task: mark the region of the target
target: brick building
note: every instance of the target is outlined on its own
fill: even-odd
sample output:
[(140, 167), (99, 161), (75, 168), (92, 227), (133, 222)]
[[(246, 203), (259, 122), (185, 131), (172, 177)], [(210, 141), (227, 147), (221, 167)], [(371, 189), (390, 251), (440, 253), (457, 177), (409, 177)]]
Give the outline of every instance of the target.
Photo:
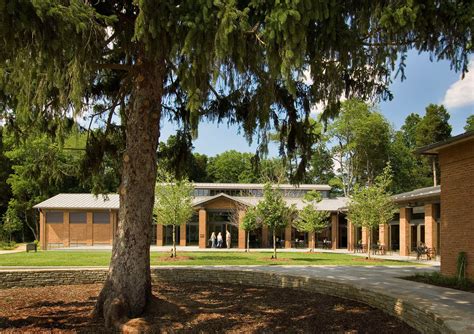
[(467, 252), (467, 274), (470, 278), (474, 278), (474, 130), (451, 138), (443, 142), (436, 143), (423, 148), (417, 151), (422, 154), (438, 156), (440, 168), (442, 189), (440, 194), (441, 210), (440, 238), (441, 272), (446, 275), (454, 275), (456, 271), (456, 263), (459, 252)]
[[(100, 196), (96, 197), (90, 194), (59, 194), (35, 206), (40, 211), (40, 242), (42, 249), (66, 247), (101, 245), (111, 245), (117, 227), (119, 203), (119, 195), (110, 193), (107, 197)], [(263, 197), (263, 184), (201, 183), (195, 183), (193, 203), (195, 213), (190, 221), (177, 229), (177, 238), (180, 246), (198, 246), (203, 249), (209, 246), (208, 240), (212, 232), (221, 232), (224, 236), (226, 229), (230, 231), (232, 239), (231, 243), (233, 247), (245, 248), (246, 236), (245, 232), (237, 227), (248, 207), (255, 206)], [(303, 198), (306, 192), (314, 190), (320, 192), (323, 198), (317, 205), (318, 210), (331, 211), (330, 227), (318, 236), (318, 240), (311, 234), (298, 232), (295, 228), (289, 227), (278, 232), (278, 246), (286, 248), (295, 247), (307, 247), (311, 244), (317, 245), (325, 238), (331, 241), (332, 248), (353, 248), (354, 230), (346, 220), (344, 212), (347, 203), (345, 198), (329, 198), (330, 186), (324, 185), (281, 185), (280, 189), (287, 204), (293, 204), (300, 210), (304, 205)], [(259, 248), (272, 247), (273, 240), (268, 230), (264, 227), (250, 233), (250, 247)], [(170, 245), (172, 241), (172, 228), (157, 224), (152, 229), (152, 242), (159, 246)]]
[(399, 250), (400, 255), (405, 256), (411, 255), (418, 246), (423, 243), (429, 248), (433, 249), (436, 254), (440, 254), (440, 200), (441, 186), (436, 186), (432, 187), (422, 188), (408, 192), (395, 195), (392, 197), (395, 203), (399, 208), (399, 212), (394, 218), (386, 227), (387, 234), (381, 229), (379, 238), (393, 250)]

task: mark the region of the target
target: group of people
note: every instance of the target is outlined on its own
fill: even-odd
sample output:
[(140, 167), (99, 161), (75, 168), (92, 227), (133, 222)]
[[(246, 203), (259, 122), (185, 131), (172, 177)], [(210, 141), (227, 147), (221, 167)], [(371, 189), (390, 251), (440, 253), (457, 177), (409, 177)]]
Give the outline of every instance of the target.
[[(210, 243), (212, 248), (222, 248), (223, 246), (223, 237), (221, 232), (218, 233), (216, 237), (215, 231), (214, 233), (213, 231), (209, 240)], [(227, 229), (226, 234), (226, 247), (229, 248), (230, 248), (231, 244), (231, 235), (229, 231)]]

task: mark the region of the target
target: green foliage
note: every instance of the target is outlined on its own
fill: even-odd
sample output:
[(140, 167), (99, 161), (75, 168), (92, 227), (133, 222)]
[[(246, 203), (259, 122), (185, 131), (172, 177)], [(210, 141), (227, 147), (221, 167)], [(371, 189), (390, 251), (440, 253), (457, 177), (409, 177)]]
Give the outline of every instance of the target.
[(10, 185), (6, 182), (11, 172), (11, 163), (9, 159), (5, 155), (5, 148), (3, 142), (3, 131), (4, 131), (2, 126), (0, 126), (0, 216), (1, 218), (6, 211), (8, 206), (8, 202), (11, 196), (11, 192)]
[(465, 124), (464, 129), (466, 132), (470, 131), (474, 131), (474, 114), (469, 116), (468, 117), (466, 120), (466, 126)]
[(388, 160), (391, 135), (391, 127), (385, 118), (371, 106), (359, 100), (348, 100), (343, 102), (340, 116), (330, 125), (329, 133), (331, 138), (337, 142), (332, 151), (333, 155), (340, 167), (338, 172), (346, 196), (351, 194), (356, 183), (365, 184), (369, 184), (373, 183), (375, 176), (381, 173), (385, 165)]
[(179, 226), (186, 223), (190, 220), (193, 213), (192, 204), (193, 186), (189, 181), (183, 180), (177, 180), (161, 170), (155, 190), (155, 201), (154, 212), (156, 215), (158, 223), (166, 226), (171, 225)]
[[(356, 226), (366, 227), (369, 232), (374, 228), (381, 224), (385, 224), (392, 219), (396, 211), (396, 208), (391, 198), (391, 195), (388, 191), (392, 178), (390, 165), (387, 165), (382, 174), (377, 176), (374, 184), (367, 186), (357, 186), (353, 194), (350, 199), (347, 218)], [(370, 257), (370, 247), (368, 247), (368, 252)], [(369, 234), (368, 240), (371, 239)]]
[(448, 123), (450, 116), (446, 109), (441, 105), (430, 104), (430, 105), (426, 107), (426, 114), (421, 120), (416, 127), (416, 143), (417, 147), (425, 146), (437, 142), (447, 140), (451, 135), (452, 126)]
[(307, 193), (304, 200), (305, 204), (304, 208), (299, 212), (297, 218), (294, 223), (294, 225), (298, 231), (306, 232), (311, 233), (319, 233), (329, 226), (329, 222), (330, 212), (326, 211), (320, 211), (316, 209), (317, 203), (321, 201), (321, 196), (317, 191), (313, 191)]
[(166, 226), (172, 226), (173, 230), (173, 244), (172, 257), (176, 257), (176, 228), (181, 225), (185, 224), (191, 219), (193, 212), (192, 201), (193, 191), (193, 187), (191, 183), (184, 179), (178, 180), (170, 174), (163, 170), (159, 170), (157, 182), (155, 189), (155, 196), (154, 213), (157, 219), (157, 223)]
[(252, 166), (252, 153), (243, 153), (233, 150), (229, 150), (210, 158), (209, 159), (207, 169), (209, 177), (213, 182), (248, 183), (252, 183), (257, 182), (259, 178), (256, 174)]
[(401, 132), (403, 135), (404, 144), (409, 148), (414, 150), (417, 146), (417, 140), (416, 142), (417, 134), (417, 128), (420, 122), (421, 122), (421, 118), (418, 114), (414, 113), (412, 113), (406, 117), (404, 125), (401, 128)]
[(254, 207), (249, 207), (245, 213), (245, 214), (239, 227), (248, 232), (257, 229), (260, 225), (260, 221), (257, 213), (257, 209)]
[(288, 209), (284, 200), (281, 192), (277, 186), (273, 186), (269, 183), (265, 183), (263, 193), (263, 198), (257, 206), (257, 215), (261, 220), (262, 224), (266, 225), (272, 232), (278, 229), (285, 228), (289, 223), (287, 219), (288, 215)]
[(393, 180), (391, 188), (391, 192), (396, 194), (413, 190), (418, 188), (427, 187), (432, 185), (432, 179), (430, 175), (430, 168), (422, 157), (414, 153), (414, 147), (407, 146), (405, 137), (406, 133), (402, 131), (395, 132), (390, 148), (390, 161), (393, 171)]
[(414, 276), (404, 277), (405, 279), (434, 285), (444, 287), (466, 291), (474, 292), (474, 282), (467, 279), (460, 280), (455, 276), (453, 277), (445, 276), (438, 272), (432, 272), (428, 273), (415, 274)]
[(9, 237), (9, 242), (11, 242), (13, 233), (21, 230), (22, 228), (22, 223), (21, 221), (16, 214), (15, 210), (8, 209), (6, 213), (3, 215), (2, 220), (3, 221), (1, 226), (0, 227), (1, 231)]
[[(434, 59), (448, 59), (455, 70), (466, 71), (473, 40), (467, 32), (472, 30), (472, 2), (444, 2), (420, 5), (417, 1), (403, 2), (364, 1), (360, 2), (306, 1), (184, 1), (178, 5), (169, 1), (149, 1), (141, 0), (85, 2), (79, 0), (25, 1), (3, 1), (0, 6), (0, 37), (4, 46), (0, 52), (0, 95), (8, 107), (9, 118), (35, 126), (47, 120), (63, 118), (67, 110), (77, 114), (90, 111), (90, 106), (95, 104), (93, 112), (101, 115), (120, 116), (120, 126), (127, 127), (126, 112), (141, 113), (134, 105), (136, 95), (144, 91), (137, 88), (138, 79), (155, 75), (159, 78), (158, 89), (150, 89), (150, 99), (163, 102), (161, 114), (181, 123), (186, 130), (195, 134), (201, 117), (240, 124), (244, 135), (250, 140), (256, 134), (264, 138), (271, 125), (283, 131), (281, 151), (291, 158), (297, 150), (303, 157), (294, 171), (301, 181), (313, 143), (309, 135), (311, 105), (322, 102), (326, 105), (322, 119), (326, 120), (338, 113), (341, 96), (369, 99), (375, 97), (392, 98), (388, 87), (394, 72), (403, 74), (407, 52), (411, 49), (429, 52)], [(260, 154), (266, 151), (266, 139), (261, 139)], [(304, 83), (301, 79), (303, 72), (307, 73), (311, 83)], [(111, 130), (111, 121), (106, 121), (101, 125)], [(60, 133), (60, 127), (53, 130)]]
[(206, 155), (195, 153), (192, 152), (193, 148), (190, 135), (182, 131), (178, 131), (175, 136), (170, 136), (166, 143), (162, 142), (159, 144), (158, 157), (160, 168), (162, 168), (173, 175), (178, 179), (186, 178), (195, 182), (207, 182), (207, 163), (208, 159)]

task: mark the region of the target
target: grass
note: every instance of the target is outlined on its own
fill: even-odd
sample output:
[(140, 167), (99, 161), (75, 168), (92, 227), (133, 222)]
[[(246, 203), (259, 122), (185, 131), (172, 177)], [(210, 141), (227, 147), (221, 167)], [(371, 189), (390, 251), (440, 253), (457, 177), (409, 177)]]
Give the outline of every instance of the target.
[[(170, 258), (168, 253), (160, 252), (151, 252), (151, 265), (271, 265), (330, 265), (353, 266), (376, 265), (374, 266), (389, 265), (413, 265), (415, 264), (403, 261), (385, 260), (380, 259), (367, 261), (362, 257), (343, 254), (325, 253), (310, 253), (278, 252), (278, 260), (271, 260), (272, 253), (255, 251), (250, 253), (238, 252), (178, 252), (178, 258), (174, 259)], [(110, 251), (40, 251), (27, 253), (26, 252), (0, 255), (0, 266), (108, 266), (111, 254)]]
[(467, 279), (459, 280), (455, 277), (451, 277), (445, 276), (436, 271), (432, 273), (415, 274), (414, 276), (402, 277), (404, 279), (433, 285), (471, 292), (474, 292), (474, 282)]

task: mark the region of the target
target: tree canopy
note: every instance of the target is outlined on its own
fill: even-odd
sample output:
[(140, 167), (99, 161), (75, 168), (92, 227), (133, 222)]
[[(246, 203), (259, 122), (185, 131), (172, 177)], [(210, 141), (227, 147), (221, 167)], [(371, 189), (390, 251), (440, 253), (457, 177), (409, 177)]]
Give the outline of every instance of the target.
[[(44, 127), (48, 120), (86, 113), (91, 116), (104, 118), (105, 133), (116, 132), (124, 139), (120, 190), (120, 219), (107, 280), (97, 302), (96, 313), (104, 315), (107, 326), (118, 325), (124, 319), (141, 314), (151, 293), (151, 281), (148, 252), (151, 229), (160, 120), (167, 118), (179, 122), (183, 129), (195, 136), (201, 118), (239, 124), (249, 141), (255, 134), (260, 140), (260, 152), (265, 152), (265, 134), (272, 127), (280, 129), (284, 136), (283, 148), (289, 156), (298, 149), (301, 155), (295, 177), (301, 179), (313, 144), (308, 140), (311, 105), (321, 102), (325, 105), (324, 119), (337, 114), (341, 96), (361, 98), (392, 98), (388, 86), (395, 71), (403, 71), (408, 50), (428, 51), (434, 59), (448, 59), (455, 70), (466, 71), (472, 46), (472, 15), (474, 3), (445, 1), (433, 2), (335, 1), (221, 1), (195, 0), (182, 2), (145, 0), (107, 1), (54, 0), (46, 1), (3, 1), (0, 5), (0, 39), (4, 43), (0, 53), (0, 94), (7, 117), (24, 126)], [(102, 145), (93, 145), (99, 159), (105, 151), (109, 136), (103, 136)], [(311, 84), (301, 80), (304, 71), (309, 73)], [(61, 127), (48, 130), (61, 134)]]

